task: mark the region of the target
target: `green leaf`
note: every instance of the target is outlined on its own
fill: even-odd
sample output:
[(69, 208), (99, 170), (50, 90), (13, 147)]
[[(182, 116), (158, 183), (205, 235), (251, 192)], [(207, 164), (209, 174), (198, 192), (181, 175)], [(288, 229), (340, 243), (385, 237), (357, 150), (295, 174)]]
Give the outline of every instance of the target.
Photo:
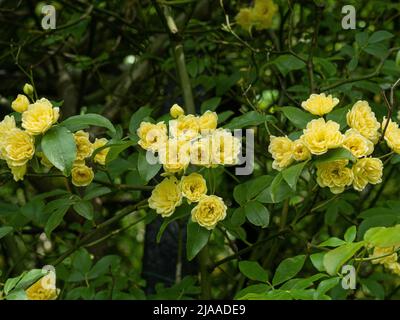
[(318, 118), (317, 117), (309, 113), (303, 111), (299, 108), (293, 107), (283, 107), (279, 110), (281, 110), (289, 121), (295, 126), (300, 129), (305, 129), (309, 121), (311, 121)]
[(86, 190), (85, 196), (82, 198), (85, 200), (91, 200), (95, 198), (103, 196), (112, 192), (113, 191), (109, 188), (105, 187), (96, 187), (94, 188), (93, 188)]
[(233, 194), (235, 201), (241, 205), (245, 204), (248, 201), (255, 198), (260, 192), (264, 190), (269, 186), (270, 186), (272, 181), (273, 181), (273, 177), (265, 175), (253, 179), (241, 184), (237, 185), (234, 189)]
[(61, 125), (67, 128), (71, 131), (74, 132), (78, 130), (88, 128), (90, 125), (95, 126), (107, 128), (110, 132), (115, 133), (116, 131), (112, 123), (106, 118), (98, 114), (85, 114), (83, 115), (78, 115), (70, 117), (62, 122)]
[(86, 249), (80, 248), (74, 255), (72, 260), (73, 268), (77, 270), (83, 274), (84, 274), (88, 273), (91, 268), (92, 264), (92, 260), (90, 256), (90, 255)]
[(93, 206), (91, 202), (86, 200), (82, 200), (77, 203), (74, 204), (73, 207), (76, 212), (83, 217), (89, 220), (93, 220), (94, 212)]
[(246, 213), (243, 206), (239, 208), (235, 209), (235, 211), (233, 212), (230, 220), (233, 226), (240, 226), (245, 222), (246, 218)]
[[(276, 203), (281, 201), (291, 195), (285, 190), (288, 188), (291, 189), (287, 183), (285, 181), (281, 172), (276, 175), (276, 176), (272, 182), (272, 183), (270, 187), (270, 195), (273, 202)], [(286, 185), (287, 188), (285, 188)]]
[(47, 158), (55, 167), (61, 171), (68, 177), (70, 173), (74, 162), (76, 158), (76, 146), (73, 134), (66, 128), (62, 126), (54, 126), (44, 135), (41, 141), (41, 146), (44, 153)]
[(250, 111), (240, 116), (233, 118), (228, 124), (224, 126), (224, 128), (229, 129), (239, 129), (250, 126), (256, 126), (265, 122), (265, 121), (269, 121), (271, 122), (275, 121), (275, 118), (269, 115), (265, 115), (255, 111)]
[(314, 162), (314, 164), (322, 164), (322, 163), (334, 161), (339, 160), (350, 160), (354, 162), (356, 160), (352, 153), (346, 149), (342, 148), (338, 148), (336, 149), (328, 150), (328, 152), (318, 157)]
[(239, 268), (240, 272), (248, 278), (255, 281), (266, 282), (268, 281), (268, 275), (267, 271), (262, 268), (258, 262), (254, 261), (240, 261), (239, 264)]
[(162, 236), (166, 229), (169, 224), (184, 217), (189, 215), (190, 213), (190, 207), (187, 205), (183, 205), (179, 207), (178, 207), (172, 216), (168, 217), (164, 219), (162, 225), (161, 225), (158, 233), (157, 234), (156, 239), (157, 243), (160, 243), (161, 239)]
[(249, 221), (250, 222), (255, 225), (264, 228), (268, 226), (270, 218), (270, 214), (267, 208), (259, 202), (255, 201), (250, 201), (245, 205), (244, 209), (246, 216), (246, 217)]
[(62, 223), (63, 219), (69, 208), (69, 206), (64, 206), (54, 211), (48, 220), (45, 227), (45, 232), (48, 238), (49, 237), (50, 239), (50, 236), (53, 230), (55, 229)]
[(275, 286), (284, 282), (294, 277), (302, 268), (304, 264), (306, 257), (305, 255), (299, 255), (294, 257), (288, 258), (281, 262), (278, 266), (272, 281), (272, 284)]
[(290, 166), (290, 167), (285, 169), (281, 172), (284, 179), (290, 187), (294, 190), (296, 190), (297, 183), (300, 176), (305, 166), (308, 162), (309, 161), (304, 161), (304, 162)]
[(346, 244), (346, 241), (344, 241), (336, 237), (332, 237), (318, 245), (320, 247), (337, 247)]
[(387, 31), (383, 30), (379, 31), (374, 32), (369, 38), (368, 41), (370, 43), (375, 43), (379, 42), (392, 38), (394, 35), (391, 33)]
[(214, 112), (219, 105), (221, 101), (221, 97), (215, 97), (213, 98), (212, 98), (203, 102), (201, 105), (200, 109), (202, 114), (209, 110)]
[(153, 164), (149, 164), (149, 163), (146, 158), (146, 153), (145, 151), (141, 151), (139, 152), (137, 168), (140, 176), (143, 180), (147, 182), (151, 180), (159, 171), (161, 168), (161, 164), (159, 163)]
[(153, 110), (153, 109), (148, 106), (144, 106), (144, 107), (139, 108), (132, 116), (130, 120), (129, 128), (129, 132), (133, 134), (136, 134), (137, 129), (139, 128), (140, 124), (146, 117), (150, 116)]
[(377, 281), (370, 278), (368, 279), (360, 279), (360, 283), (361, 283), (363, 287), (363, 291), (366, 291), (371, 295), (381, 300), (384, 300), (385, 296), (385, 290), (383, 286)]
[(14, 291), (10, 293), (10, 294), (5, 297), (7, 301), (8, 300), (28, 300), (27, 294), (26, 294), (25, 290), (21, 289)]
[(335, 287), (339, 283), (340, 279), (339, 277), (332, 277), (334, 278), (327, 279), (320, 282), (315, 293), (314, 297), (315, 299), (319, 299), (324, 295), (330, 290)]
[(270, 288), (271, 287), (267, 284), (261, 283), (257, 283), (259, 284), (251, 285), (241, 290), (235, 295), (234, 300), (239, 300), (241, 299), (248, 294), (262, 294), (267, 292)]
[(136, 144), (136, 142), (129, 140), (131, 141), (120, 141), (116, 143), (112, 143), (108, 145), (110, 148), (106, 158), (106, 163), (108, 164), (114, 160), (118, 158), (119, 154), (128, 148)]
[(303, 61), (292, 55), (286, 54), (288, 55), (281, 55), (272, 62), (272, 63), (276, 65), (276, 66), (283, 75), (286, 76), (290, 71), (303, 69), (307, 66), (306, 65)]
[(323, 260), (325, 253), (326, 252), (321, 252), (319, 253), (311, 254), (310, 257), (310, 259), (313, 265), (317, 270), (321, 272), (325, 271), (325, 269), (323, 265)]
[(0, 227), (0, 239), (4, 237), (8, 234), (13, 231), (13, 228), (9, 226), (4, 226), (6, 227)]
[(352, 226), (348, 228), (344, 235), (344, 239), (345, 241), (350, 243), (354, 241), (356, 237), (357, 232), (357, 228), (356, 226)]
[(335, 122), (340, 124), (340, 128), (341, 130), (345, 128), (347, 125), (347, 120), (346, 116), (350, 108), (350, 104), (349, 106), (341, 108), (335, 108), (333, 111), (326, 115), (326, 119), (329, 121), (330, 120), (335, 121)]
[(364, 240), (370, 245), (375, 247), (383, 247), (400, 246), (400, 224), (393, 227), (378, 227), (372, 228), (367, 231), (364, 236)]
[(200, 252), (207, 243), (211, 233), (211, 231), (204, 228), (195, 222), (194, 223), (190, 217), (187, 226), (187, 235), (186, 252), (187, 258), (190, 262)]
[(331, 275), (335, 275), (338, 271), (341, 266), (356, 254), (358, 250), (364, 246), (364, 242), (357, 242), (353, 243), (348, 243), (336, 248), (331, 251), (327, 252), (324, 257), (323, 264), (327, 272)]

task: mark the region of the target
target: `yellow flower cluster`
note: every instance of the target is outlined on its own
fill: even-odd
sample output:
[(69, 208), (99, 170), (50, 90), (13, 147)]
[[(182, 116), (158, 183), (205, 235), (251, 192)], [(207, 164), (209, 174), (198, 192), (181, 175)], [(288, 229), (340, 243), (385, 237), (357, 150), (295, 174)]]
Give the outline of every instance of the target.
[(192, 210), (191, 215), (193, 221), (208, 229), (213, 229), (219, 221), (223, 220), (226, 216), (226, 206), (221, 198), (214, 195), (207, 195), (207, 187), (206, 182), (202, 175), (197, 173), (193, 173), (187, 176), (184, 176), (179, 180), (174, 176), (167, 177), (155, 187), (148, 201), (150, 207), (163, 217), (168, 217), (172, 215), (177, 207), (181, 205), (183, 198), (186, 198), (189, 204), (193, 202), (198, 203)]
[(105, 165), (107, 156), (110, 149), (104, 147), (108, 142), (106, 138), (96, 139), (93, 144), (90, 140), (89, 133), (81, 130), (74, 133), (74, 137), (77, 151), (76, 159), (71, 173), (72, 181), (73, 185), (80, 187), (89, 185), (93, 181), (94, 177), (94, 173), (92, 168), (86, 165), (85, 160), (93, 155), (95, 151), (95, 155), (93, 161), (101, 165)]
[(239, 12), (236, 17), (236, 21), (241, 27), (247, 31), (250, 31), (253, 26), (258, 30), (261, 30), (270, 28), (272, 24), (272, 20), (278, 9), (278, 6), (271, 0), (255, 0), (254, 7), (248, 8), (242, 8)]
[(398, 256), (396, 252), (399, 249), (396, 247), (375, 247), (374, 246), (372, 255), (370, 255), (370, 258), (374, 258), (370, 261), (374, 264), (381, 264), (386, 268), (398, 275), (400, 275), (400, 264), (396, 261), (398, 260)]
[(56, 277), (53, 271), (49, 273), (49, 274), (43, 277), (27, 289), (25, 292), (27, 296), (28, 300), (54, 300), (58, 297), (60, 290), (56, 288)]
[[(374, 150), (374, 145), (379, 142), (381, 124), (377, 120), (367, 101), (357, 101), (347, 115), (347, 123), (350, 128), (343, 134), (340, 131), (340, 125), (332, 120), (326, 120), (322, 117), (331, 111), (340, 101), (336, 98), (323, 94), (313, 94), (301, 104), (305, 110), (320, 117), (309, 122), (298, 140), (293, 141), (286, 136), (282, 137), (271, 136), (268, 149), (274, 160), (272, 165), (274, 169), (281, 170), (289, 166), (295, 161), (307, 161), (313, 156), (320, 156), (332, 149), (343, 148), (349, 150), (356, 160), (351, 167), (349, 160), (340, 160), (316, 163), (317, 173), (317, 182), (322, 187), (329, 187), (332, 193), (341, 193), (347, 187), (352, 185), (355, 190), (362, 191), (369, 184), (377, 184), (382, 182), (383, 164), (381, 159), (370, 157)], [(400, 130), (397, 124), (390, 122), (384, 137), (389, 145), (394, 151), (400, 151)], [(386, 124), (385, 118), (382, 127)]]
[(218, 121), (218, 117), (216, 113), (211, 111), (206, 111), (202, 116), (189, 115), (185, 115), (182, 108), (175, 104), (170, 110), (171, 116), (176, 119), (169, 121), (169, 129), (163, 121), (156, 124), (148, 122), (142, 122), (137, 131), (139, 139), (138, 144), (145, 150), (157, 153), (165, 171), (172, 174), (184, 172), (190, 164), (207, 167), (214, 167), (220, 165), (233, 165), (238, 163), (241, 147), (241, 143), (239, 139), (232, 135), (230, 131), (217, 127)]
[(219, 221), (225, 219), (227, 208), (222, 198), (212, 195), (207, 195), (207, 186), (206, 181), (202, 175), (195, 172), (185, 176), (186, 170), (190, 164), (209, 168), (221, 165), (233, 165), (238, 163), (241, 146), (240, 140), (232, 135), (228, 130), (217, 128), (219, 118), (215, 112), (207, 111), (202, 116), (186, 115), (181, 107), (175, 104), (170, 108), (170, 114), (173, 119), (169, 123), (169, 127), (163, 122), (156, 123), (142, 122), (138, 128), (137, 133), (140, 139), (138, 143), (143, 149), (157, 154), (165, 172), (161, 175), (166, 177), (154, 189), (148, 201), (150, 207), (163, 217), (168, 217), (172, 215), (177, 207), (181, 205), (185, 198), (188, 204), (197, 203), (191, 212), (192, 220), (207, 229), (213, 229)]
[[(59, 119), (59, 108), (53, 107), (50, 101), (45, 98), (42, 98), (31, 103), (27, 96), (20, 94), (11, 104), (12, 109), (17, 112), (21, 113), (21, 128), (19, 128), (13, 115), (5, 117), (0, 123), (0, 159), (5, 160), (12, 174), (15, 181), (23, 180), (27, 170), (28, 162), (36, 155), (44, 167), (50, 169), (53, 165), (40, 150), (36, 150), (35, 145), (35, 137), (46, 133)], [(94, 162), (105, 166), (106, 158), (110, 148), (103, 148), (108, 142), (106, 138), (96, 139), (94, 143), (90, 142), (88, 133), (81, 130), (75, 133), (74, 137), (77, 148), (77, 154), (72, 173), (72, 183), (77, 186), (86, 186), (93, 180), (94, 174), (92, 169), (85, 164), (85, 159), (90, 158), (95, 151)], [(33, 87), (28, 84), (24, 86), (24, 92), (32, 98)]]

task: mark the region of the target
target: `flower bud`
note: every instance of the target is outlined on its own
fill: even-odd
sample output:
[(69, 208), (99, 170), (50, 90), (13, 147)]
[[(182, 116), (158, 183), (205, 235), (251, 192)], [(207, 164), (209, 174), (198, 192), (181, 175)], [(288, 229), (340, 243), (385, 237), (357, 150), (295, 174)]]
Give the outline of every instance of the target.
[(26, 83), (23, 88), (23, 91), (26, 95), (31, 96), (33, 94), (34, 90), (33, 86), (27, 83)]
[(170, 115), (174, 118), (178, 118), (180, 116), (184, 115), (184, 111), (178, 104), (174, 104), (171, 108), (170, 111)]

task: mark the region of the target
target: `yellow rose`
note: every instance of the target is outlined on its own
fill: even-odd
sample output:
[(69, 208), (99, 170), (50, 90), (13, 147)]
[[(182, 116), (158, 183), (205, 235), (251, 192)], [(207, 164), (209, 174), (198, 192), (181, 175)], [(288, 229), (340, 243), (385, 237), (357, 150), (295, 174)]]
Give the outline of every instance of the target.
[(52, 104), (47, 99), (43, 98), (34, 103), (29, 105), (27, 110), (22, 113), (22, 127), (28, 132), (33, 135), (38, 135), (44, 133), (51, 128), (51, 126), (57, 122), (59, 117), (59, 108), (57, 107), (53, 108)]
[[(389, 124), (388, 124), (386, 129), (384, 138), (386, 142), (390, 149), (391, 149), (396, 153), (400, 154), (400, 132), (399, 125), (395, 122), (393, 122), (390, 118), (389, 120)], [(385, 116), (382, 123), (382, 130), (384, 130), (386, 126), (387, 122), (387, 120)]]
[[(107, 156), (110, 150), (110, 148), (105, 148), (97, 152), (94, 158), (94, 161), (104, 166), (105, 165)], [(98, 139), (97, 137), (93, 145), (94, 150), (96, 150), (103, 147), (104, 146), (108, 143), (108, 140), (104, 138)]]
[(305, 161), (310, 159), (311, 158), (311, 154), (307, 147), (304, 144), (299, 138), (298, 140), (294, 141), (293, 144), (293, 158), (297, 161)]
[(159, 157), (160, 161), (163, 165), (164, 170), (171, 173), (175, 173), (183, 171), (187, 168), (190, 162), (190, 142), (174, 138), (168, 140), (166, 144), (159, 150)]
[[(394, 247), (374, 247), (373, 252), (373, 254), (369, 257), (377, 257), (386, 256), (381, 258), (370, 260), (374, 264), (381, 264), (386, 265), (386, 266), (391, 264), (396, 263), (398, 258), (397, 253), (394, 252), (397, 249)], [(393, 252), (394, 253), (390, 255), (389, 254)]]
[(225, 165), (236, 165), (239, 161), (239, 154), (241, 150), (241, 141), (236, 137), (232, 135), (232, 133), (227, 130), (219, 129), (214, 131), (211, 137), (212, 145), (212, 153), (211, 155), (212, 163), (216, 165), (222, 164)]
[(55, 272), (51, 272), (39, 280), (26, 290), (25, 292), (27, 296), (28, 300), (54, 300), (58, 298), (59, 291), (56, 287), (56, 277), (54, 273)]
[(348, 161), (346, 160), (339, 160), (325, 163), (317, 164), (317, 182), (320, 187), (329, 187), (331, 192), (335, 194), (338, 194), (343, 192), (346, 186), (352, 185), (353, 179), (353, 173), (351, 169), (347, 167)]
[(400, 275), (400, 264), (398, 262), (394, 262), (394, 263), (387, 264), (386, 267), (392, 272), (397, 275)]
[(227, 208), (222, 198), (212, 195), (209, 196), (205, 195), (200, 200), (197, 205), (193, 208), (191, 212), (192, 220), (197, 223), (201, 226), (209, 230), (213, 229), (217, 224), (220, 221), (224, 220), (226, 216), (226, 212)]
[(212, 151), (212, 141), (210, 136), (207, 136), (193, 142), (190, 146), (190, 161), (192, 164), (201, 166), (210, 167), (212, 166), (212, 161), (211, 157)]
[(271, 27), (272, 25), (272, 20), (278, 9), (277, 5), (271, 0), (256, 0), (255, 3), (253, 10), (252, 19), (255, 26), (257, 30), (267, 29)]
[(309, 98), (305, 101), (302, 102), (301, 106), (306, 110), (311, 113), (315, 115), (322, 116), (332, 111), (335, 106), (339, 103), (339, 99), (335, 98), (334, 98), (330, 95), (326, 96), (324, 92), (320, 94), (311, 94)]
[(306, 129), (303, 130), (303, 134), (300, 138), (302, 141), (312, 154), (317, 155), (321, 155), (325, 153), (330, 149), (336, 148), (342, 145), (344, 137), (339, 131), (340, 125), (335, 122), (330, 120), (326, 122), (323, 118), (319, 118), (311, 121), (308, 123)]
[(11, 106), (14, 111), (21, 113), (27, 110), (30, 103), (28, 98), (24, 95), (20, 94), (18, 94), (17, 98), (12, 102)]
[(34, 138), (25, 131), (18, 128), (14, 128), (2, 139), (4, 139), (1, 144), (2, 154), (7, 162), (9, 166), (22, 166), (26, 164), (33, 157), (35, 150), (34, 142)]
[(94, 178), (94, 174), (93, 169), (85, 165), (85, 163), (81, 162), (75, 162), (74, 166), (71, 172), (72, 182), (72, 184), (78, 187), (88, 186), (93, 180)]
[(180, 139), (189, 141), (199, 136), (199, 120), (197, 116), (191, 115), (187, 115), (185, 116), (181, 116), (175, 120), (171, 120), (169, 124), (170, 132), (172, 137)]
[(4, 142), (6, 137), (12, 130), (16, 128), (16, 125), (15, 120), (13, 116), (5, 116), (5, 117), (0, 123), (0, 159), (4, 160), (5, 155), (3, 154), (5, 153), (4, 148)]
[(171, 108), (170, 110), (170, 114), (172, 118), (177, 118), (184, 115), (185, 113), (182, 107), (181, 108), (178, 104), (174, 104)]
[(202, 134), (206, 134), (212, 131), (216, 130), (218, 122), (218, 117), (216, 113), (211, 111), (206, 111), (203, 115), (198, 118), (199, 127), (201, 135)]
[(76, 158), (77, 161), (82, 161), (87, 158), (88, 158), (92, 155), (93, 151), (93, 146), (89, 139), (89, 133), (82, 130), (79, 131), (75, 133), (74, 132), (74, 137), (77, 149), (77, 153)]
[(289, 166), (293, 161), (294, 144), (292, 140), (290, 140), (287, 136), (281, 137), (270, 136), (270, 143), (268, 149), (269, 153), (271, 154), (274, 160), (272, 166), (276, 170), (280, 171), (285, 168)]
[(198, 202), (202, 196), (204, 196), (207, 192), (207, 187), (206, 182), (202, 175), (201, 175), (197, 173), (193, 173), (188, 176), (183, 176), (181, 180), (181, 187), (183, 196), (187, 198), (189, 203), (194, 202)]
[(152, 192), (151, 197), (148, 199), (149, 207), (155, 210), (159, 214), (163, 217), (167, 217), (171, 216), (174, 212), (176, 207), (180, 206), (182, 202), (182, 195), (180, 182), (173, 176), (166, 178), (160, 183), (156, 186)]
[(251, 26), (252, 28), (253, 20), (253, 10), (249, 8), (242, 8), (238, 13), (236, 16), (235, 21), (236, 19), (237, 24), (247, 31), (250, 31)]
[(364, 158), (359, 160), (353, 165), (352, 169), (354, 177), (353, 186), (355, 190), (360, 191), (364, 190), (364, 189), (368, 183), (373, 184), (378, 184), (382, 182), (383, 168), (383, 164), (381, 160), (377, 158)]
[(359, 101), (354, 104), (352, 108), (347, 114), (347, 122), (350, 127), (357, 130), (360, 133), (375, 144), (379, 141), (379, 131), (380, 125), (370, 107), (367, 101)]
[(13, 177), (14, 181), (18, 181), (23, 180), (25, 175), (27, 171), (27, 164), (20, 166), (10, 166), (11, 172), (13, 175)]
[(358, 130), (352, 129), (350, 129), (346, 131), (343, 143), (343, 147), (349, 150), (355, 157), (359, 158), (367, 156), (371, 154), (374, 150), (374, 145), (370, 140), (366, 138), (357, 131)]
[(168, 138), (167, 135), (167, 128), (164, 122), (160, 122), (156, 124), (154, 124), (147, 122), (142, 122), (138, 130), (137, 129), (137, 134), (140, 139), (138, 143), (143, 149), (148, 150), (155, 152), (159, 150), (163, 146), (164, 146)]

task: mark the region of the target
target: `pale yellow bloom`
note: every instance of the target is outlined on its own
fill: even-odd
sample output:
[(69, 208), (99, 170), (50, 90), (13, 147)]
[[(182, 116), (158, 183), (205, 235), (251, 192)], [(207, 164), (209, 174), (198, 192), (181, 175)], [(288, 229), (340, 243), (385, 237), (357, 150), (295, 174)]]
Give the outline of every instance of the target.
[(140, 139), (138, 143), (143, 149), (148, 150), (155, 152), (165, 145), (165, 144), (168, 139), (167, 132), (167, 128), (164, 122), (160, 122), (156, 124), (154, 124), (147, 122), (142, 122), (138, 130), (137, 129), (137, 134)]
[(174, 212), (176, 207), (180, 206), (182, 202), (182, 195), (180, 182), (173, 176), (166, 178), (160, 183), (156, 186), (152, 192), (151, 197), (148, 199), (149, 207), (155, 210), (159, 214), (163, 217), (167, 217), (171, 216)]
[[(104, 166), (105, 165), (107, 156), (110, 150), (110, 148), (105, 148), (97, 152), (94, 158), (94, 162), (98, 163)], [(109, 141), (105, 138), (103, 138), (99, 139), (97, 137), (93, 145), (94, 150), (96, 150), (105, 146), (108, 142)]]
[(13, 175), (13, 177), (14, 181), (18, 181), (23, 180), (25, 175), (27, 171), (27, 164), (20, 166), (10, 166), (11, 172)]
[(191, 212), (192, 220), (197, 223), (201, 226), (209, 230), (214, 229), (218, 222), (224, 220), (226, 216), (226, 212), (227, 208), (222, 198), (212, 195), (208, 196), (206, 195), (201, 198), (196, 207), (193, 208)]
[(303, 130), (303, 134), (300, 138), (302, 141), (312, 154), (317, 155), (321, 155), (325, 153), (330, 149), (336, 148), (341, 146), (344, 138), (340, 131), (340, 125), (334, 121), (330, 120), (326, 122), (323, 118), (319, 118), (311, 121), (308, 123), (306, 129)]
[(80, 187), (87, 186), (93, 181), (94, 177), (94, 173), (91, 167), (86, 166), (84, 162), (75, 162), (73, 168), (71, 172), (72, 182), (74, 186)]
[(249, 31), (253, 24), (254, 15), (253, 14), (253, 10), (250, 8), (242, 8), (238, 13), (235, 19), (238, 25), (239, 25), (244, 29), (247, 31)]
[(292, 140), (290, 140), (287, 136), (281, 137), (270, 136), (270, 142), (268, 150), (274, 160), (272, 166), (276, 170), (281, 170), (289, 166), (293, 161), (294, 144)]
[(373, 258), (371, 257), (378, 258), (376, 257), (386, 256), (381, 258), (370, 260), (374, 264), (378, 264), (389, 265), (395, 263), (396, 263), (398, 258), (397, 253), (394, 252), (397, 249), (394, 247), (374, 247), (373, 252), (373, 254), (369, 257)]
[(360, 133), (375, 144), (379, 141), (379, 131), (380, 125), (376, 118), (374, 113), (370, 107), (367, 101), (357, 101), (353, 106), (351, 110), (347, 114), (347, 122), (350, 127), (357, 130)]
[(94, 150), (94, 146), (92, 144), (89, 139), (89, 133), (82, 130), (79, 131), (75, 133), (74, 132), (74, 137), (76, 145), (77, 150), (76, 159), (78, 161), (82, 161), (87, 158), (89, 158), (92, 154)]
[(175, 120), (170, 120), (169, 125), (170, 133), (173, 138), (176, 138), (189, 141), (199, 136), (199, 118), (193, 115), (184, 115), (179, 117)]
[(2, 154), (4, 158), (7, 162), (9, 166), (22, 166), (26, 164), (33, 157), (35, 150), (34, 142), (34, 138), (25, 131), (18, 128), (14, 128), (7, 133), (3, 138), (4, 139), (1, 143)]
[(199, 129), (201, 134), (207, 134), (208, 132), (216, 130), (218, 122), (218, 115), (214, 112), (210, 111), (206, 111), (205, 113), (198, 118)]
[(16, 125), (15, 120), (13, 116), (5, 116), (5, 117), (0, 123), (0, 159), (4, 160), (5, 155), (3, 154), (5, 153), (4, 148), (4, 142), (6, 137), (12, 130), (16, 128)]
[(357, 131), (358, 130), (352, 129), (350, 129), (346, 131), (343, 143), (343, 147), (349, 150), (355, 157), (359, 158), (367, 156), (371, 154), (374, 150), (374, 145), (370, 140), (366, 138)]
[(299, 139), (293, 142), (293, 158), (297, 161), (303, 161), (308, 160), (311, 158), (311, 154), (307, 147), (304, 144), (301, 139)]
[(373, 184), (378, 184), (382, 182), (383, 168), (383, 164), (381, 160), (377, 158), (364, 158), (359, 160), (353, 165), (352, 169), (354, 177), (353, 186), (355, 190), (360, 191), (364, 190), (364, 189), (368, 183)]
[(171, 108), (170, 110), (170, 114), (172, 118), (177, 118), (184, 115), (185, 113), (182, 107), (181, 108), (178, 104), (174, 104)]
[(211, 167), (212, 165), (212, 160), (211, 156), (212, 152), (212, 140), (210, 136), (206, 136), (195, 141), (190, 145), (190, 162), (195, 165), (198, 165), (207, 167)]
[(17, 98), (12, 102), (11, 106), (14, 111), (21, 113), (27, 110), (30, 103), (28, 98), (24, 95), (20, 94), (18, 94)]
[(190, 143), (189, 141), (173, 138), (167, 141), (164, 146), (159, 149), (159, 157), (160, 161), (163, 165), (164, 171), (172, 173), (176, 173), (184, 171), (190, 163)]
[(307, 100), (302, 102), (301, 106), (306, 110), (315, 115), (322, 116), (332, 111), (335, 106), (339, 103), (339, 99), (335, 98), (334, 98), (330, 95), (326, 96), (324, 92), (320, 94), (311, 94), (310, 96)]
[(317, 164), (317, 182), (320, 187), (329, 187), (331, 192), (335, 194), (342, 193), (346, 187), (352, 184), (353, 180), (353, 173), (351, 169), (345, 166), (348, 164), (348, 160), (339, 160), (335, 161)]
[(394, 263), (387, 264), (386, 267), (392, 272), (397, 275), (400, 275), (400, 264), (398, 262), (394, 262)]
[(213, 132), (211, 136), (212, 146), (212, 153), (211, 155), (212, 163), (216, 165), (236, 165), (239, 161), (239, 154), (241, 150), (241, 141), (236, 137), (232, 135), (232, 133), (227, 130), (222, 129), (218, 129)]
[(253, 15), (252, 19), (255, 26), (257, 30), (267, 29), (271, 27), (273, 18), (278, 10), (278, 6), (271, 0), (256, 0), (255, 3), (253, 10)]
[[(398, 124), (390, 119), (389, 118), (389, 123), (387, 126), (384, 137), (385, 140), (390, 149), (391, 149), (396, 153), (400, 154), (400, 129)], [(382, 131), (386, 127), (387, 121), (386, 117), (384, 117), (382, 124)]]
[(194, 202), (198, 202), (201, 198), (203, 196), (207, 193), (207, 187), (206, 182), (202, 175), (201, 175), (197, 173), (193, 173), (187, 176), (183, 176), (181, 179), (181, 187), (183, 196), (187, 198), (189, 203)]
[(56, 277), (54, 273), (55, 272), (51, 272), (39, 280), (26, 290), (25, 292), (27, 296), (28, 300), (54, 300), (58, 298), (59, 291), (56, 287)]
[(37, 100), (34, 104), (30, 104), (25, 112), (22, 113), (22, 127), (28, 132), (33, 135), (38, 135), (44, 133), (51, 128), (51, 126), (57, 122), (59, 118), (59, 108), (57, 107), (53, 108), (52, 104), (47, 99), (43, 98), (39, 100)]

